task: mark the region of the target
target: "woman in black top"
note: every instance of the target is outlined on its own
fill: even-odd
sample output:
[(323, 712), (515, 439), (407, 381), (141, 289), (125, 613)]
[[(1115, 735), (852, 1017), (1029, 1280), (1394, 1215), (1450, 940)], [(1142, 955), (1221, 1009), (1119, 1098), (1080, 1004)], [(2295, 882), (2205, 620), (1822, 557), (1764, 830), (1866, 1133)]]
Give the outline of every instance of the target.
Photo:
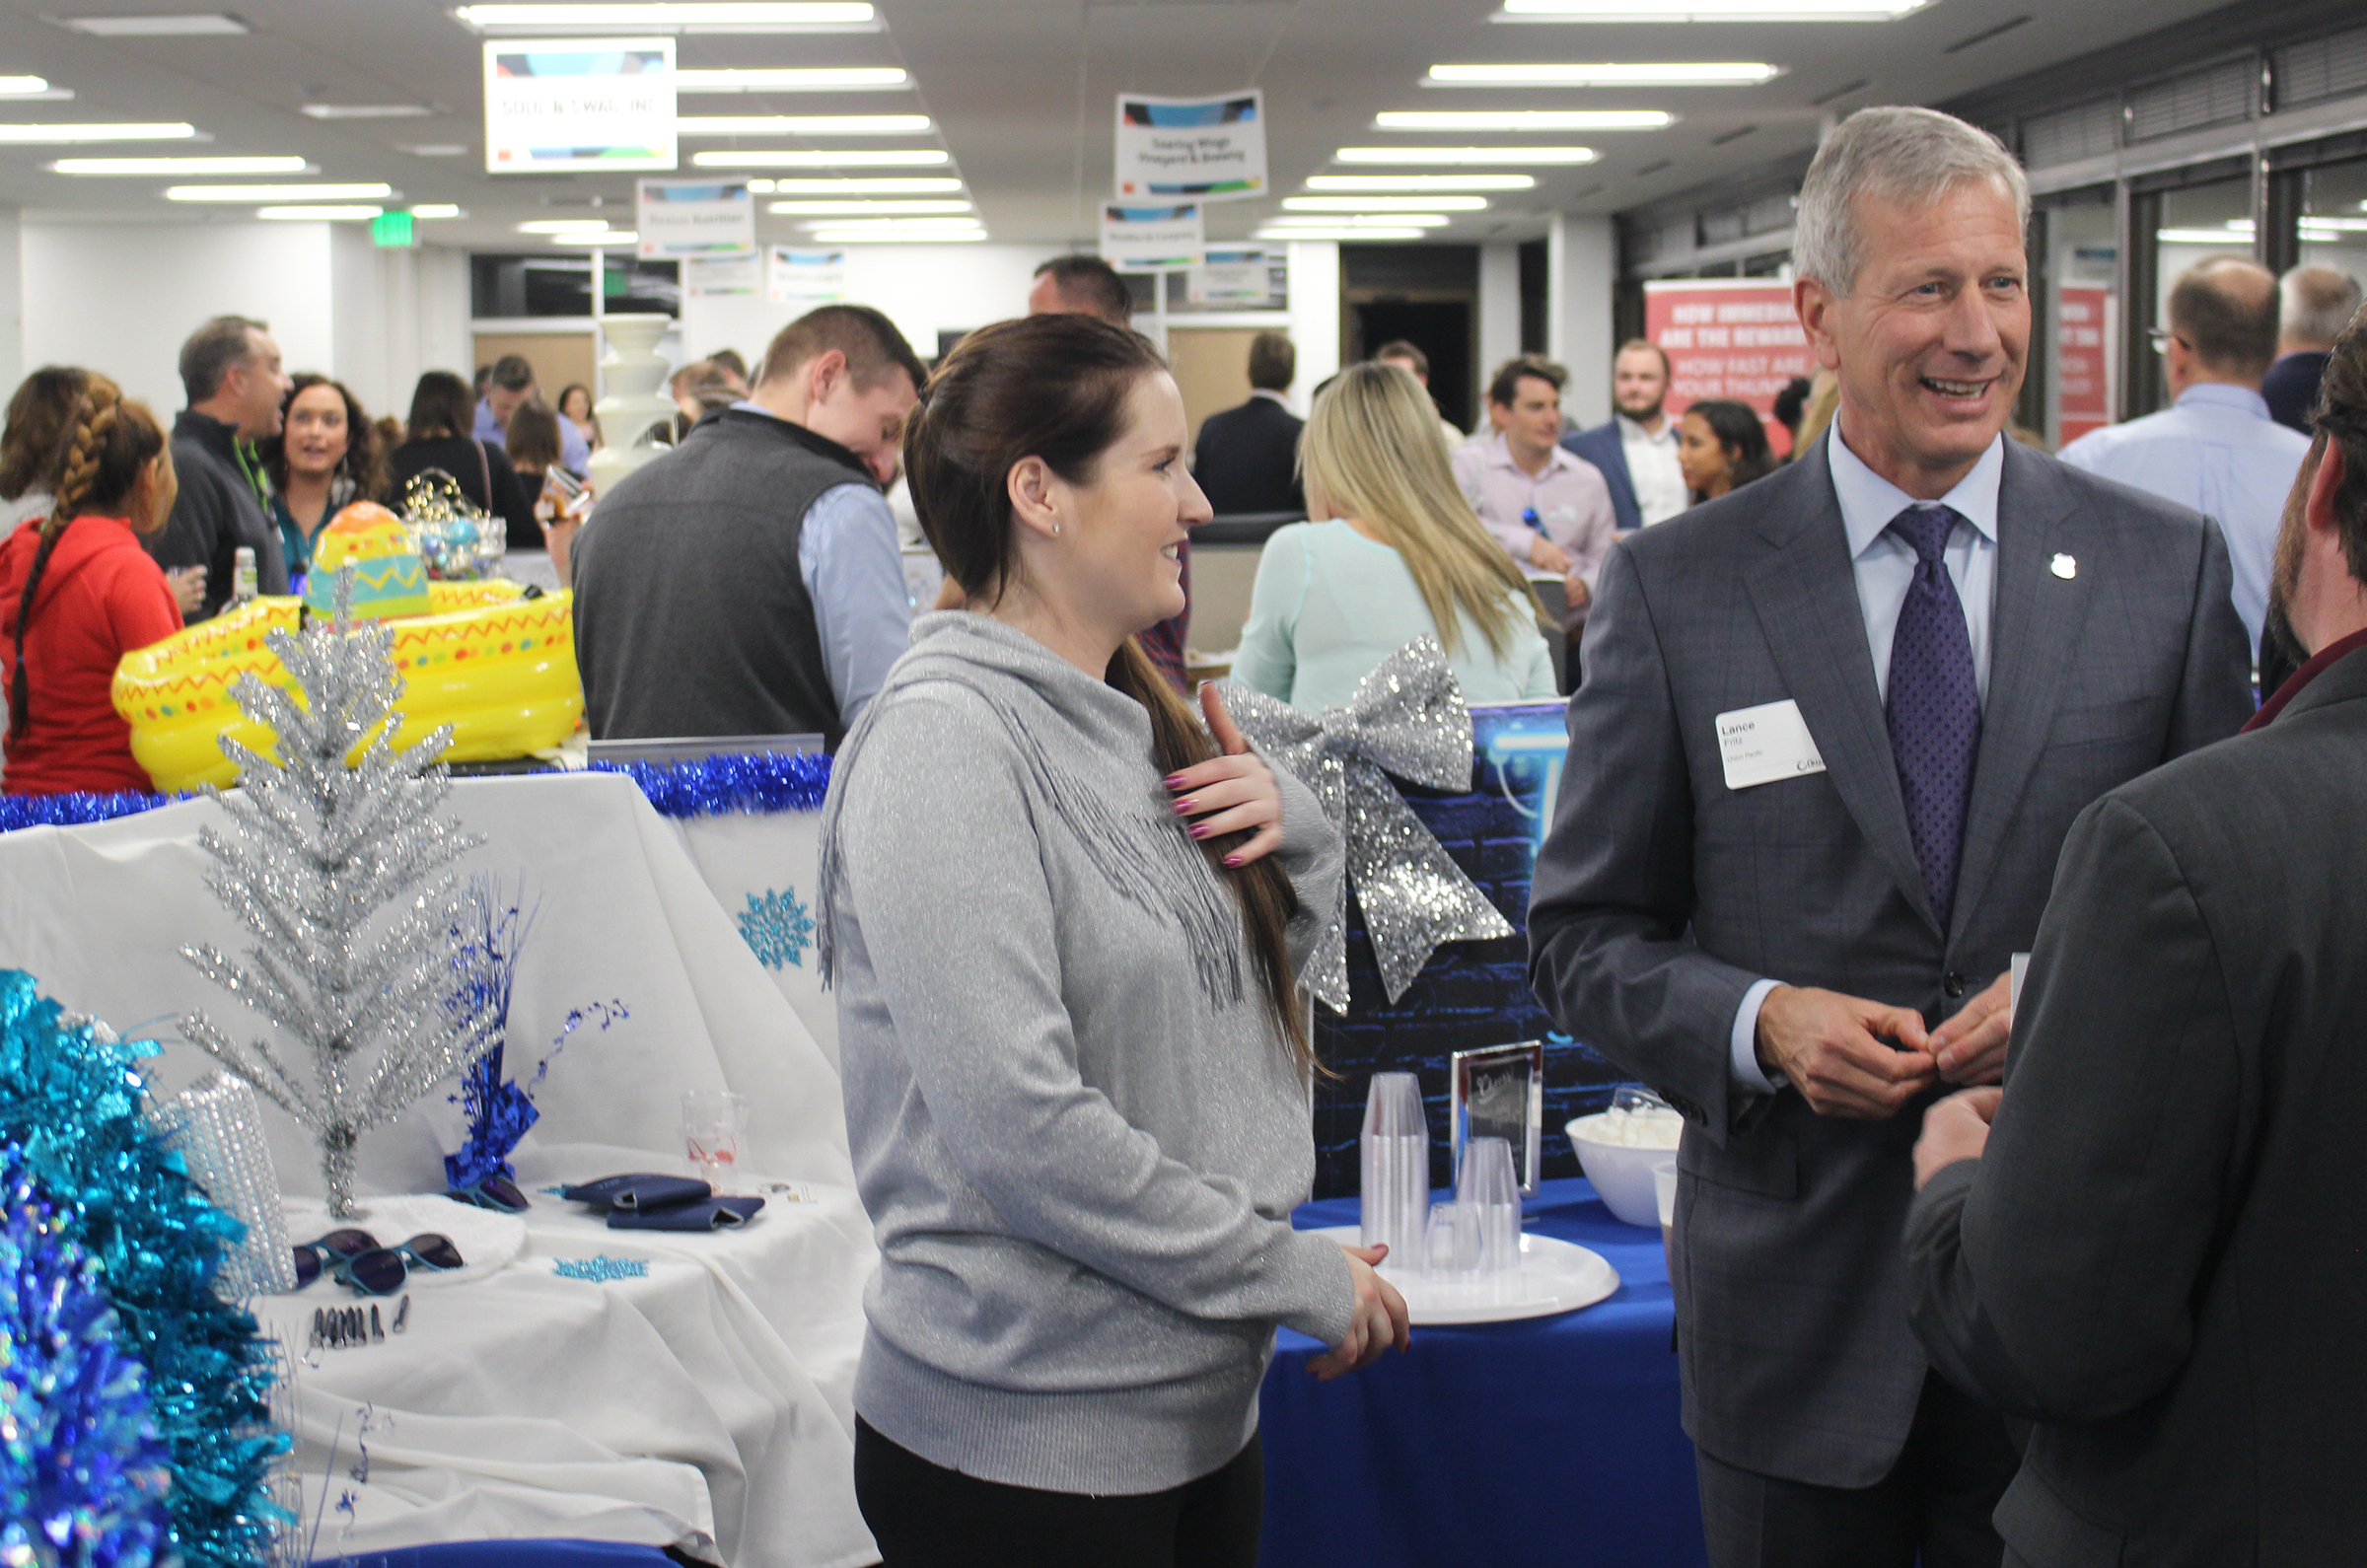
[(398, 511), (411, 478), (428, 469), (440, 469), (451, 476), (470, 502), (503, 521), (511, 538), (540, 537), (531, 502), (502, 447), (472, 439), (473, 409), (467, 383), (450, 372), (431, 371), (421, 376), (415, 388), (407, 426), (408, 440), (390, 455), (394, 502)]

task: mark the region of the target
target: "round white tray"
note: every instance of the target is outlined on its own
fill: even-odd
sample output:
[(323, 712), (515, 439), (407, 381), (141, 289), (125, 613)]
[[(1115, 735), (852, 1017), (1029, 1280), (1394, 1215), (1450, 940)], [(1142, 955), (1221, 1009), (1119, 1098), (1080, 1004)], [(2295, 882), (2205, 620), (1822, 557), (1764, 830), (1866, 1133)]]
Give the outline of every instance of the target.
[[(1380, 1272), (1404, 1296), (1413, 1325), (1485, 1323), (1556, 1315), (1591, 1306), (1613, 1295), (1621, 1283), (1612, 1264), (1590, 1249), (1555, 1238), (1526, 1233), (1521, 1236), (1522, 1260), (1519, 1270), (1478, 1284), (1436, 1283), (1418, 1274), (1405, 1274), (1385, 1263)], [(1360, 1229), (1345, 1225), (1318, 1232), (1349, 1246), (1360, 1245)]]

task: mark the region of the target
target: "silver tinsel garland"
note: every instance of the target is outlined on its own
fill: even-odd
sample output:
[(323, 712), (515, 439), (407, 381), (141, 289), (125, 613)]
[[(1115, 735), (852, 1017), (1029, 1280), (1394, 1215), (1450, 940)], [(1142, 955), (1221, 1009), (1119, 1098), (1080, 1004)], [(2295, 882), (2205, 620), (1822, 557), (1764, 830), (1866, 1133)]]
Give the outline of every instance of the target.
[(226, 737), (220, 745), (242, 770), (237, 792), (211, 791), (233, 825), (229, 834), (202, 829), (199, 842), (214, 863), (207, 884), (255, 938), (242, 965), (209, 945), (181, 949), (198, 970), (295, 1039), (309, 1070), (296, 1070), (264, 1039), (236, 1042), (200, 1009), (183, 1018), (183, 1034), (304, 1124), (319, 1144), (330, 1214), (349, 1218), (359, 1138), (483, 1054), (496, 1035), (484, 1011), (446, 1005), (470, 982), (455, 933), (465, 926), (466, 897), (445, 866), (478, 842), (436, 814), (451, 788), (439, 758), (451, 742), (446, 728), (397, 752), (388, 743), (402, 720), (393, 707), (401, 690), (385, 626), (351, 615), (352, 566), (339, 570), (332, 618), (267, 639), (300, 689), (301, 699), (246, 675), (232, 690), (244, 713), (275, 731), (276, 760)]
[(159, 1108), (156, 1122), (186, 1161), (190, 1176), (216, 1205), (245, 1225), (248, 1234), (236, 1248), (226, 1247), (215, 1288), (227, 1300), (295, 1290), (298, 1284), (286, 1228), (282, 1195), (261, 1118), (261, 1106), (251, 1085), (226, 1073), (213, 1072)]

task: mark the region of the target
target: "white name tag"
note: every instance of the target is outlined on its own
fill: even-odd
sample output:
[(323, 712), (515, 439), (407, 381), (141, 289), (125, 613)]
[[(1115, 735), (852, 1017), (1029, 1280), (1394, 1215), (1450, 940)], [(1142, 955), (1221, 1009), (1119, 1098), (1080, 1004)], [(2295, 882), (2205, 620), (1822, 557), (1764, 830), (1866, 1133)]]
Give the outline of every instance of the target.
[(1822, 772), (1827, 770), (1795, 700), (1785, 700), (1720, 714), (1715, 720), (1727, 788), (1737, 791), (1787, 778)]

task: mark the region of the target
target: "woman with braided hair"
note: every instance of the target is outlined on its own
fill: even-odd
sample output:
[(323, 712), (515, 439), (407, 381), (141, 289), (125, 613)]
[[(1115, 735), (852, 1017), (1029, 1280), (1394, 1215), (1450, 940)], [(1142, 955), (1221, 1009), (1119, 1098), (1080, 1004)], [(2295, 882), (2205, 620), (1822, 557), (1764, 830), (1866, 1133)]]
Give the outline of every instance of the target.
[(0, 675), (9, 696), (4, 788), (11, 794), (147, 790), (152, 783), (129, 749), (129, 727), (113, 710), (109, 686), (121, 656), (180, 630), (183, 621), (164, 573), (139, 542), (165, 526), (178, 489), (166, 436), (145, 404), (124, 398), (114, 382), (93, 373), (76, 408), (51, 515), (25, 523), (0, 547)]

